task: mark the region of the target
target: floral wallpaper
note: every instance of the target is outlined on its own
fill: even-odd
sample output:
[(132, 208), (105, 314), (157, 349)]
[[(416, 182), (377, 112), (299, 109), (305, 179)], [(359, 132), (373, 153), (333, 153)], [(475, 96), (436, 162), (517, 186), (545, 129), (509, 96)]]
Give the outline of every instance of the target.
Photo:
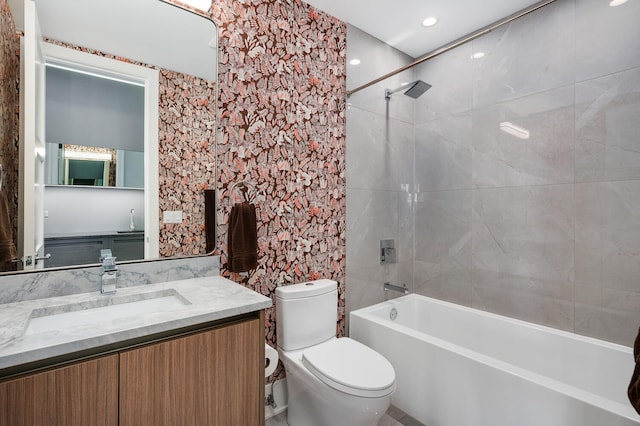
[[(230, 276), (245, 285), (274, 299), (275, 287), (322, 277), (334, 279), (339, 283), (339, 333), (344, 335), (344, 302), (346, 235), (345, 191), (346, 25), (299, 0), (223, 0), (212, 3), (211, 15), (219, 28), (219, 69), (218, 90), (219, 135), (217, 141), (217, 182), (219, 210), (218, 243), (224, 265), (226, 261), (227, 221), (231, 206), (243, 198), (234, 184), (243, 181), (254, 187), (247, 193), (258, 209), (259, 266), (246, 277)], [(266, 314), (266, 336), (269, 343), (275, 346), (275, 312), (272, 307)]]
[(19, 129), (18, 115), (19, 55), (19, 39), (9, 7), (6, 0), (0, 0), (0, 93), (0, 163), (3, 172), (2, 181), (2, 192), (7, 198), (10, 211), (14, 238), (16, 244), (18, 200), (17, 192), (18, 178), (18, 151)]
[(206, 244), (204, 225), (204, 189), (215, 188), (215, 82), (168, 70), (160, 70), (159, 115), (159, 204), (160, 212), (170, 210), (183, 210), (183, 221), (179, 224), (168, 224), (160, 223), (160, 257), (183, 255), (205, 254)]

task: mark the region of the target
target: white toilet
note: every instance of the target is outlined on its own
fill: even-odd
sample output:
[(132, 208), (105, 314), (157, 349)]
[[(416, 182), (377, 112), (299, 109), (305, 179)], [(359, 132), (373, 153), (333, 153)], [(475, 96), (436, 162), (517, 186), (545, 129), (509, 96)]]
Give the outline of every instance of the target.
[(278, 352), (286, 371), (288, 394), (288, 422), (290, 426), (335, 426), (339, 425), (358, 426), (376, 425), (389, 406), (395, 387), (395, 372), (388, 360), (370, 348), (350, 338), (336, 338), (337, 308), (337, 282), (325, 279), (276, 288), (276, 308)]

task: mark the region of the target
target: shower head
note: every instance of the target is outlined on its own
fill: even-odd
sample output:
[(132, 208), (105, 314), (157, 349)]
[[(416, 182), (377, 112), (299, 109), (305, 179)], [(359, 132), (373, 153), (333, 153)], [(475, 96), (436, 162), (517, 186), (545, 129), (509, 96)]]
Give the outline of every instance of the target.
[(421, 80), (419, 80), (403, 85), (396, 89), (392, 90), (386, 89), (385, 92), (385, 100), (391, 100), (391, 95), (402, 90), (406, 90), (403, 94), (417, 100), (418, 96), (419, 97), (432, 87), (431, 85)]

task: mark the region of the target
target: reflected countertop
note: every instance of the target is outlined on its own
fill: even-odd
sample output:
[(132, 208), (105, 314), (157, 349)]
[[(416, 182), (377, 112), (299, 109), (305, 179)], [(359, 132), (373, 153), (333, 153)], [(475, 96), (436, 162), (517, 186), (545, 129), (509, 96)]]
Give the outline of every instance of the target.
[(59, 238), (74, 238), (89, 237), (112, 236), (139, 235), (143, 236), (145, 231), (143, 230), (136, 230), (132, 231), (126, 230), (119, 230), (115, 231), (97, 231), (93, 232), (73, 233), (52, 233), (44, 235), (44, 239)]
[[(10, 374), (15, 374), (14, 370), (22, 366), (77, 353), (81, 353), (103, 347), (110, 347), (176, 330), (200, 325), (258, 311), (272, 306), (271, 299), (220, 276), (213, 276), (123, 288), (119, 288), (114, 295), (101, 295), (97, 292), (79, 294), (18, 302), (0, 305), (0, 367), (0, 377)], [(147, 300), (166, 296), (175, 297), (180, 301), (179, 306), (165, 307), (160, 311), (142, 313), (134, 310), (128, 313), (104, 316), (103, 320), (79, 321), (72, 323), (67, 327), (42, 332), (29, 330), (32, 318), (55, 318), (49, 316), (70, 312), (91, 312), (91, 309), (109, 307), (124, 305), (136, 300)]]

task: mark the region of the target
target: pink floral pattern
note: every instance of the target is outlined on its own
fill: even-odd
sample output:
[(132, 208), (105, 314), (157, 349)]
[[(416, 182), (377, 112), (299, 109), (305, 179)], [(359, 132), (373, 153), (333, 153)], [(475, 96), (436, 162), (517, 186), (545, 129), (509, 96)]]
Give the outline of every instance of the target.
[(183, 221), (179, 224), (168, 224), (160, 223), (160, 255), (164, 257), (183, 255), (205, 254), (206, 244), (204, 226), (204, 189), (215, 188), (215, 83), (199, 78), (167, 70), (161, 70), (160, 75), (159, 180), (160, 211), (179, 210), (183, 211)]
[[(345, 236), (346, 230), (345, 195), (346, 25), (336, 19), (318, 11), (300, 0), (257, 0), (249, 1), (223, 0), (212, 3), (211, 16), (219, 27), (219, 136), (217, 142), (217, 184), (219, 204), (218, 241), (223, 265), (226, 261), (227, 222), (230, 209), (242, 196), (233, 184), (244, 180), (256, 188), (248, 193), (256, 205), (258, 215), (259, 267), (242, 281), (244, 285), (273, 298), (276, 286), (324, 277), (336, 280), (339, 284), (339, 334), (344, 334)], [(266, 339), (275, 346), (275, 312), (272, 307), (266, 314)]]

